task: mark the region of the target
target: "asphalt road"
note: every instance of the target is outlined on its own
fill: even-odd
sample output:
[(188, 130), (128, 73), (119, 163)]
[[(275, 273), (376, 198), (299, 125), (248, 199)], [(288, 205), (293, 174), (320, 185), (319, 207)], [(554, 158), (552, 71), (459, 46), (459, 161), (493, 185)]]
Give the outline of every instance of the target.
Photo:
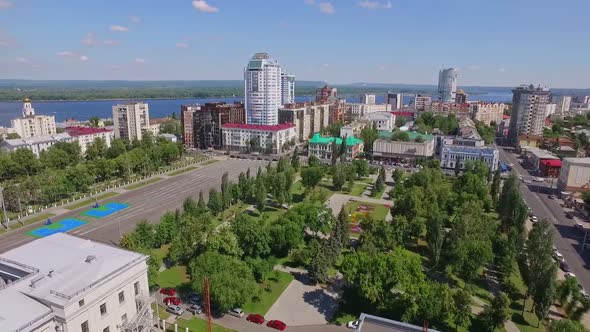
[[(191, 196), (196, 200), (202, 189), (206, 199), (210, 188), (220, 189), (223, 172), (228, 172), (229, 180), (236, 181), (239, 173), (251, 168), (251, 174), (256, 174), (257, 168), (266, 166), (267, 161), (239, 160), (229, 159), (202, 166), (196, 169), (176, 176), (164, 177), (160, 181), (132, 190), (120, 194), (110, 198), (105, 201), (115, 201), (130, 204), (128, 208), (109, 216), (100, 218), (67, 233), (105, 243), (117, 244), (120, 239), (120, 235), (132, 231), (136, 224), (145, 219), (153, 223), (158, 222), (160, 218), (166, 211), (178, 208), (187, 197)], [(0, 253), (22, 245), (35, 239), (23, 233), (40, 227), (42, 223), (33, 225), (27, 225), (15, 231), (0, 235)], [(88, 206), (52, 217), (56, 220), (68, 217), (77, 217), (82, 212), (91, 208)]]
[[(590, 263), (590, 251), (585, 251), (581, 254), (579, 253), (583, 239), (584, 233), (574, 228), (575, 221), (566, 217), (563, 209), (560, 204), (561, 200), (548, 198), (549, 193), (557, 194), (556, 185), (556, 180), (553, 184), (553, 191), (547, 183), (533, 182), (527, 185), (521, 181), (520, 188), (524, 198), (528, 205), (539, 219), (546, 219), (552, 222), (555, 228), (554, 243), (563, 256), (580, 283), (586, 290), (590, 290), (590, 275), (589, 271)], [(517, 155), (500, 149), (500, 158), (504, 162), (513, 164), (513, 172), (526, 178), (530, 178), (528, 171), (523, 168), (518, 162)]]

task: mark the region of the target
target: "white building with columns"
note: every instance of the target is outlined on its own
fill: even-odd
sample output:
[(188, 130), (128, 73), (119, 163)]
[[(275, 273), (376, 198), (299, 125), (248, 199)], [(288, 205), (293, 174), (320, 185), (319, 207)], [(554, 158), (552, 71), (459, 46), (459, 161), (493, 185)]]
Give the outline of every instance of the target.
[(154, 324), (149, 294), (147, 272), (147, 256), (104, 244), (61, 233), (57, 233), (30, 242), (0, 255), (0, 298), (3, 302), (0, 306), (0, 331), (13, 332), (41, 331), (54, 332), (114, 332), (149, 331)]
[(22, 117), (20, 118), (12, 119), (11, 124), (17, 134), (23, 139), (38, 136), (43, 136), (56, 134), (56, 127), (55, 116), (43, 115), (36, 115), (35, 110), (32, 106), (31, 99), (26, 98), (23, 100)]

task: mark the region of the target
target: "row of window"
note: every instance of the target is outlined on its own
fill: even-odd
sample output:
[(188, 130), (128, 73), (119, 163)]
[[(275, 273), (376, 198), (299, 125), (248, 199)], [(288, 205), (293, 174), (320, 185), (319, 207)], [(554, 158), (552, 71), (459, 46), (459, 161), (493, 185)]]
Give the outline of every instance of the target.
[[(107, 307), (106, 303), (102, 303), (99, 308), (101, 316), (105, 316), (107, 313)], [(89, 325), (88, 321), (86, 321), (81, 324), (81, 332), (90, 332)], [(125, 301), (125, 295), (124, 291), (118, 292), (118, 298), (119, 304), (123, 304)], [(139, 286), (139, 282), (134, 282), (134, 292), (136, 296), (139, 295), (140, 290)], [(127, 314), (123, 314), (121, 317), (122, 324), (127, 322)], [(81, 299), (78, 303), (80, 308), (85, 305), (85, 300)], [(110, 327), (108, 326), (103, 329), (103, 332), (110, 332)]]

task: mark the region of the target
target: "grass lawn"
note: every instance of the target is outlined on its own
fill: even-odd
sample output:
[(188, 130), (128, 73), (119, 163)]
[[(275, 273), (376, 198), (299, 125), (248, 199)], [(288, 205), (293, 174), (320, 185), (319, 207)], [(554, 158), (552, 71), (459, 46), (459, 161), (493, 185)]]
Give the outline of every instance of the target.
[(170, 244), (164, 244), (166, 245), (162, 245), (160, 248), (152, 250), (153, 255), (157, 257), (161, 260), (163, 260), (168, 254), (170, 246)]
[(352, 188), (352, 189), (347, 193), (352, 196), (361, 197), (367, 187), (367, 185), (368, 184), (355, 182)]
[(176, 288), (190, 281), (187, 272), (187, 266), (176, 265), (159, 273), (157, 280), (157, 283), (163, 288), (167, 287)]
[(167, 175), (174, 176), (181, 174), (197, 169), (197, 167), (195, 166), (191, 166), (186, 168), (174, 171), (167, 174)]
[[(523, 300), (522, 299), (512, 302), (511, 307), (512, 315), (510, 319), (516, 324), (520, 331), (529, 332), (540, 332), (545, 331), (542, 323), (537, 328), (538, 318), (532, 311), (533, 301), (529, 298), (526, 302), (526, 309), (523, 318), (522, 313)], [(524, 298), (526, 290), (518, 269), (516, 265), (510, 277), (510, 280), (518, 290), (522, 298)]]
[(383, 195), (385, 191), (386, 186), (384, 185), (382, 189), (382, 190), (378, 191), (380, 192), (373, 193), (373, 191), (371, 191), (371, 197), (378, 199), (380, 199)]
[(389, 208), (381, 204), (377, 204), (365, 202), (351, 201), (344, 206), (345, 210), (349, 215), (357, 211), (358, 206), (366, 206), (374, 209), (368, 214), (375, 219), (380, 220), (384, 220), (389, 212)]
[(291, 185), (291, 192), (293, 199), (293, 203), (298, 203), (302, 201), (303, 201), (303, 196), (305, 189), (302, 184), (301, 181), (297, 181)]
[(156, 178), (152, 178), (146, 181), (135, 183), (124, 188), (128, 190), (133, 190), (144, 186), (150, 184), (154, 183), (160, 180), (161, 180), (161, 178), (155, 177)]
[(276, 220), (287, 211), (287, 210), (279, 208), (272, 206), (266, 205), (263, 211), (262, 216), (256, 208), (252, 211), (247, 211), (246, 213), (255, 218), (260, 218), (264, 219), (267, 223)]
[(270, 308), (294, 278), (290, 273), (275, 271), (267, 278), (265, 284), (259, 284), (260, 292), (258, 298), (250, 301), (243, 306), (243, 310), (247, 313), (257, 313), (263, 315), (265, 315)]
[(73, 210), (87, 206), (88, 206), (92, 205), (95, 201), (100, 200), (101, 200), (112, 197), (118, 195), (118, 193), (116, 192), (109, 192), (98, 196), (94, 198), (90, 198), (82, 200), (78, 202), (64, 207), (64, 208), (69, 210)]
[[(166, 320), (171, 314), (167, 312), (163, 306), (159, 305), (157, 305), (158, 306), (159, 314), (159, 318), (162, 319)], [(154, 314), (156, 314), (156, 307), (156, 303), (151, 303), (152, 311), (153, 309)]]
[(249, 205), (245, 203), (239, 203), (231, 206), (226, 210), (219, 215), (214, 221), (214, 226), (216, 227), (222, 223), (235, 215), (237, 215), (243, 212)]
[[(189, 320), (183, 319), (179, 319), (175, 322), (178, 324), (178, 331), (184, 331), (188, 327), (189, 331), (192, 332), (203, 331), (207, 331), (208, 325), (207, 321), (197, 317), (195, 317)], [(234, 330), (229, 329), (216, 324), (212, 324), (212, 331), (217, 332), (233, 332)], [(174, 325), (167, 325), (167, 331), (174, 331)]]

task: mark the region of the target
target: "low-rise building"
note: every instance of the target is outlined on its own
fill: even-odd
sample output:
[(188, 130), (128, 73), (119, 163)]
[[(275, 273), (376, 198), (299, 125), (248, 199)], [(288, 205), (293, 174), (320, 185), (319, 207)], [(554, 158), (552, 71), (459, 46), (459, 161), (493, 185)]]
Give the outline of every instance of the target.
[(360, 120), (349, 123), (341, 127), (340, 132), (340, 137), (351, 136), (360, 136), (362, 129), (371, 124), (366, 118)]
[[(332, 152), (333, 142), (335, 142), (338, 149), (340, 149), (342, 142), (342, 138), (338, 137), (324, 137), (317, 133), (316, 133), (309, 142), (308, 151), (308, 155), (310, 156), (314, 155), (321, 160), (331, 160), (333, 151)], [(356, 158), (359, 153), (363, 152), (364, 146), (364, 142), (353, 135), (345, 137), (346, 151), (346, 160), (350, 161)]]
[(375, 104), (353, 103), (347, 103), (346, 105), (347, 117), (349, 121), (354, 121), (362, 118), (372, 113), (379, 112), (391, 112), (391, 105), (387, 104)]
[(456, 169), (458, 166), (460, 170), (464, 170), (468, 161), (481, 161), (485, 162), (491, 172), (495, 172), (499, 165), (499, 153), (498, 149), (492, 147), (484, 146), (483, 141), (476, 139), (451, 138), (443, 140), (440, 153), (441, 168), (448, 169)]
[(559, 176), (558, 183), (558, 188), (563, 191), (590, 191), (590, 158), (564, 158), (562, 161), (562, 165)]
[(57, 142), (72, 142), (75, 140), (67, 133), (54, 134), (56, 135), (38, 136), (31, 137), (24, 139), (12, 139), (4, 140), (0, 145), (5, 151), (13, 152), (18, 149), (29, 149), (38, 157), (41, 152), (47, 150)]
[(545, 159), (547, 160), (542, 160), (540, 163), (539, 170), (542, 177), (557, 178), (559, 177), (560, 172), (562, 165), (562, 164), (561, 160), (557, 159)]
[[(469, 103), (470, 113), (472, 114), (472, 118), (476, 121), (480, 121), (489, 126), (493, 123), (499, 124), (503, 119), (504, 113), (507, 109), (508, 105), (501, 103), (495, 103), (481, 102)], [(510, 118), (508, 115), (508, 121)]]
[(411, 131), (406, 131), (408, 139), (408, 141), (396, 140), (394, 132), (381, 132), (378, 139), (373, 144), (373, 158), (383, 160), (414, 160), (432, 157), (434, 153), (434, 137), (431, 135), (426, 135)]
[(163, 134), (158, 134), (159, 137), (162, 137), (167, 140), (171, 142), (177, 142), (178, 140), (178, 139), (175, 134), (161, 133)]
[(396, 119), (395, 115), (390, 112), (376, 112), (368, 115), (367, 118), (376, 128), (377, 130), (382, 131), (392, 131), (395, 127)]
[(86, 153), (88, 147), (93, 144), (96, 139), (100, 138), (106, 143), (106, 147), (110, 147), (111, 143), (114, 138), (114, 131), (103, 128), (79, 127), (66, 127), (65, 132), (69, 134), (80, 146), (82, 155)]
[(227, 123), (244, 124), (246, 119), (244, 104), (240, 102), (229, 104), (222, 102), (215, 102), (202, 105), (181, 105), (181, 120), (183, 144), (185, 148), (210, 149), (208, 148), (221, 149), (223, 145), (222, 126)]
[(533, 169), (533, 170), (538, 171), (540, 168), (542, 160), (559, 160), (559, 158), (550, 152), (546, 150), (541, 149), (532, 147), (522, 148), (522, 153), (525, 160)]
[(319, 132), (329, 125), (330, 113), (330, 104), (300, 103), (296, 103), (292, 104), (288, 104), (279, 109), (279, 123), (290, 123), (295, 125), (298, 135), (298, 140), (302, 142), (310, 139), (314, 132)]
[(229, 151), (252, 152), (275, 154), (285, 152), (291, 145), (295, 145), (298, 137), (296, 128), (294, 124), (263, 125), (239, 124), (227, 123), (222, 126), (223, 149)]
[(21, 118), (12, 119), (11, 122), (12, 127), (17, 134), (23, 139), (38, 136), (45, 136), (52, 135), (57, 133), (55, 116), (43, 115), (36, 115), (30, 99), (26, 97), (23, 101), (22, 116)]
[(428, 328), (417, 326), (372, 315), (361, 313), (358, 322), (358, 327), (353, 331), (356, 332), (422, 332), (426, 331), (431, 332), (440, 332), (430, 328)]
[(57, 233), (39, 239), (11, 250), (0, 255), (0, 297), (3, 303), (0, 307), (0, 331), (79, 331), (83, 332), (98, 331), (149, 331), (153, 326), (153, 315), (150, 302), (147, 273), (147, 256), (107, 245), (61, 233)]

